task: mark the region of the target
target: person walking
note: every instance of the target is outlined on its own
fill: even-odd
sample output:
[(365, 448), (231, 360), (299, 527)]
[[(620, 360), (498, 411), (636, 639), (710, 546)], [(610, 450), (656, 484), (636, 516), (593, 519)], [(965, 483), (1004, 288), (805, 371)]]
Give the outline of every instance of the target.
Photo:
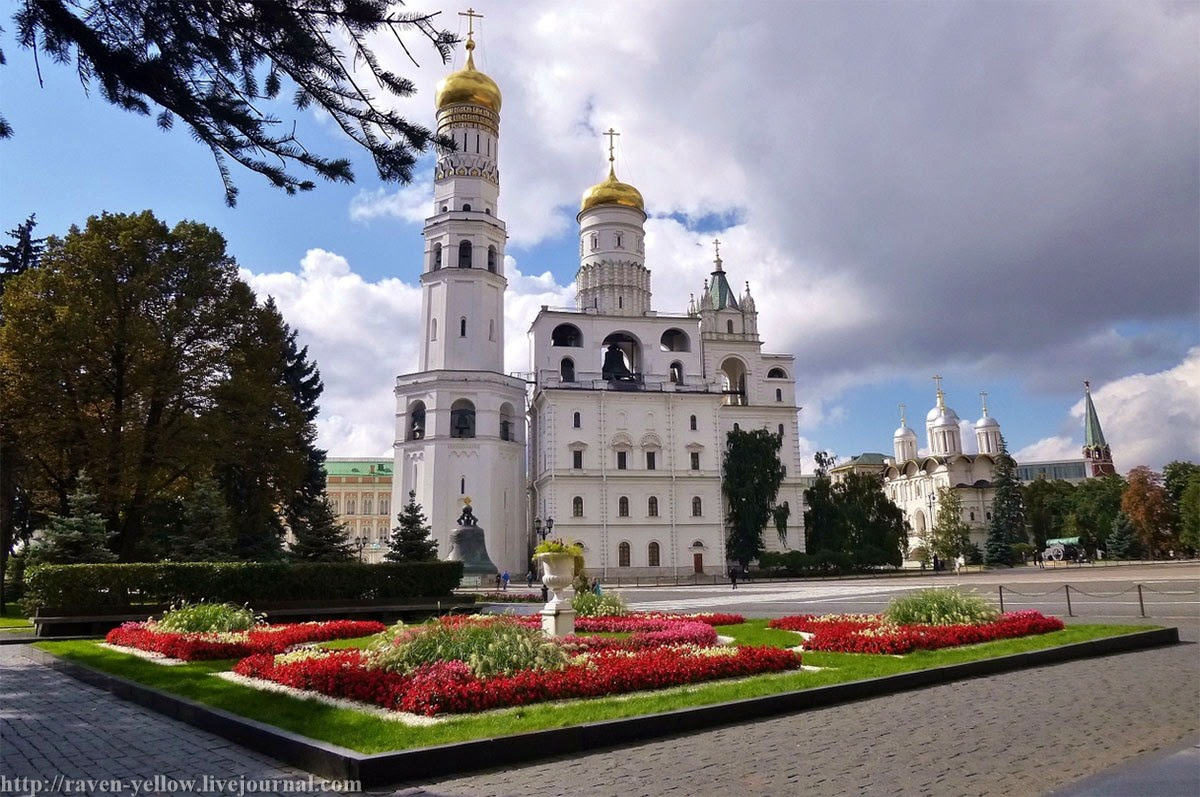
[(507, 591), (508, 586), (510, 582), (510, 575), (507, 570), (502, 573), (501, 579), (502, 583), (502, 591)]
[(960, 574), (965, 564), (965, 558), (961, 553), (956, 558), (954, 563), (955, 571), (956, 575)]
[(737, 589), (738, 572), (736, 568), (729, 570), (729, 576), (733, 590)]
[(534, 581), (535, 575), (532, 569), (527, 572), (527, 587), (532, 588)]

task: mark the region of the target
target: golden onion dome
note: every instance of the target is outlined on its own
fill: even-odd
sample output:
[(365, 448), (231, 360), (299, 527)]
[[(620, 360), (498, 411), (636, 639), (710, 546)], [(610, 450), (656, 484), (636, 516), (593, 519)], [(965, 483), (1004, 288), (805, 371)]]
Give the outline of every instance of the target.
[(636, 209), (644, 212), (644, 201), (640, 192), (633, 186), (617, 180), (611, 165), (610, 172), (606, 180), (588, 189), (582, 196), (581, 213), (599, 205), (619, 205)]
[(435, 102), (437, 110), (456, 104), (473, 104), (488, 108), (498, 114), (501, 108), (502, 96), (497, 84), (487, 75), (475, 69), (473, 58), (474, 41), (468, 40), (466, 44), (468, 55), (466, 66), (462, 69), (452, 73), (438, 83), (435, 92)]

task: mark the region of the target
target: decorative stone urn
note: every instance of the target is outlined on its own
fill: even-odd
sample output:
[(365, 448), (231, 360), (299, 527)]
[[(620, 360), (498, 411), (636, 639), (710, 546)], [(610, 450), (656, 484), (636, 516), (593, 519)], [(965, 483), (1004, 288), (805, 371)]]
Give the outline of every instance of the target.
[(574, 578), (574, 555), (563, 552), (537, 554), (534, 558), (540, 565), (542, 570), (542, 581), (550, 592), (551, 598), (540, 613), (542, 617), (542, 628), (549, 636), (558, 637), (574, 634), (574, 612), (569, 591)]

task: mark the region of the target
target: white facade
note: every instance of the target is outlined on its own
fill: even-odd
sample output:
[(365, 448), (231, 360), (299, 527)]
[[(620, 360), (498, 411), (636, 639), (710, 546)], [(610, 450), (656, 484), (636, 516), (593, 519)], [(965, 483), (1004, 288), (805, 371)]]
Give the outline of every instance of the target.
[(499, 180), (498, 159), (500, 92), (491, 79), (476, 70), (470, 55), (466, 67), (444, 79), (438, 90), (437, 132), (454, 139), (456, 151), (440, 151), (435, 169), (433, 215), (426, 220), (424, 266), (422, 277), (422, 340), (418, 372), (397, 377), (393, 507), (403, 507), (411, 489), (429, 519), (441, 558), (450, 554), (449, 536), (468, 496), (484, 533), (490, 558), (501, 571), (525, 572), (526, 491), (524, 438), (525, 381), (504, 375), (504, 245), (508, 234), (498, 215)]
[(938, 381), (935, 405), (925, 417), (929, 455), (921, 456), (917, 453), (917, 436), (901, 417), (901, 425), (894, 434), (894, 458), (886, 461), (884, 469), (884, 488), (887, 495), (903, 512), (910, 531), (905, 559), (911, 565), (918, 563), (917, 548), (928, 549), (930, 531), (936, 523), (938, 489), (949, 488), (956, 492), (962, 506), (962, 518), (970, 530), (970, 541), (984, 548), (995, 492), (992, 484), (1000, 445), (1000, 426), (988, 413), (985, 396), (981, 418), (973, 425), (980, 454), (963, 454), (960, 420), (956, 413), (945, 404), (945, 396)]
[[(764, 428), (783, 435), (781, 456), (788, 474), (776, 500), (790, 507), (788, 544), (803, 551), (801, 470), (793, 356), (762, 354), (753, 300), (747, 290), (740, 300), (731, 293), (718, 256), (711, 286), (706, 283), (701, 301), (682, 315), (660, 314), (651, 309), (650, 272), (644, 267), (643, 214), (636, 190), (611, 180), (589, 191), (580, 214), (581, 255), (576, 309), (541, 309), (530, 330), (534, 387), (530, 410), (531, 513), (540, 520), (554, 519), (554, 536), (583, 544), (588, 568), (606, 577), (725, 573), (726, 561), (721, 465), (728, 431)], [(604, 186), (618, 186), (617, 199), (589, 204), (589, 196)], [(763, 533), (769, 550), (783, 548), (773, 525)]]

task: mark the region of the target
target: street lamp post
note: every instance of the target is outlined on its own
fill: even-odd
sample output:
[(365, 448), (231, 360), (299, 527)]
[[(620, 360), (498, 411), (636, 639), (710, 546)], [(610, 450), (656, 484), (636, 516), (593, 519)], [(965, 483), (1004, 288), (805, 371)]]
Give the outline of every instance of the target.
[(357, 536), (353, 542), (356, 547), (359, 561), (363, 562), (363, 552), (368, 540), (365, 536)]
[(933, 557), (932, 542), (934, 521), (934, 508), (936, 501), (936, 497), (934, 492), (930, 491), (927, 498), (928, 510), (928, 516), (925, 531), (924, 547), (926, 548), (927, 555)]

